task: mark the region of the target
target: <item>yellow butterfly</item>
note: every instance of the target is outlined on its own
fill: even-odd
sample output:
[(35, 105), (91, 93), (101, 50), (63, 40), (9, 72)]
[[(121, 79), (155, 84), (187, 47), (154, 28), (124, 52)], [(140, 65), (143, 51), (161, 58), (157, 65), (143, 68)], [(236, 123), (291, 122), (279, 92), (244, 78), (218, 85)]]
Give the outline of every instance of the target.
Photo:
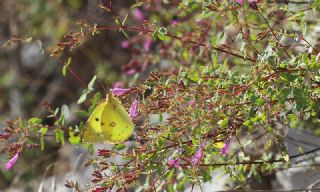
[(115, 144), (118, 143), (122, 143), (128, 139), (132, 134), (134, 130), (134, 125), (129, 115), (125, 109), (121, 104), (119, 100), (118, 100), (110, 93), (106, 96), (106, 100), (100, 103), (95, 109), (92, 113), (87, 122), (83, 130), (82, 135), (82, 139), (84, 142), (95, 143), (100, 143), (98, 142)]
[(216, 142), (218, 143), (214, 143), (213, 146), (219, 149), (222, 149), (224, 145), (224, 142)]

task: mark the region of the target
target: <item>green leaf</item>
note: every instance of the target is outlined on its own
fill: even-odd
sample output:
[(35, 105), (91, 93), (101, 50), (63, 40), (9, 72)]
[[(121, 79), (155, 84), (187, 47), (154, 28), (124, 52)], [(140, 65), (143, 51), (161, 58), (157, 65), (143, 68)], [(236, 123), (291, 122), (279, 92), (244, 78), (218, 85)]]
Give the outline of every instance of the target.
[(96, 107), (96, 105), (91, 105), (88, 110), (88, 114), (92, 114), (92, 113)]
[(288, 82), (292, 82), (296, 80), (299, 76), (299, 75), (292, 74), (288, 73), (281, 73), (280, 76), (282, 80), (286, 80)]
[(314, 7), (316, 11), (320, 12), (320, 0), (315, 0), (315, 7)]
[(138, 2), (134, 3), (132, 6), (131, 4), (131, 9), (135, 8), (140, 7), (143, 5), (143, 2)]
[(306, 17), (303, 17), (300, 22), (300, 26), (303, 36), (306, 36), (307, 32), (307, 24), (305, 18)]
[(93, 91), (94, 89), (93, 87), (96, 80), (96, 74), (89, 83), (88, 86), (88, 88), (83, 90), (81, 95), (77, 102), (77, 104), (81, 104), (82, 103), (87, 99), (87, 95)]
[(83, 90), (82, 94), (79, 99), (78, 98), (77, 104), (79, 104), (83, 103), (86, 99), (88, 94), (88, 90), (86, 89), (84, 90)]
[(217, 47), (220, 43), (220, 42), (223, 38), (225, 33), (223, 32), (218, 32), (218, 34), (214, 34), (211, 39), (210, 42), (213, 47)]
[(59, 143), (61, 143), (63, 146), (65, 142), (64, 134), (64, 131), (63, 131), (59, 129), (56, 129), (54, 130), (55, 134), (56, 142)]
[(59, 112), (60, 108), (56, 108), (54, 114), (52, 115), (56, 116), (57, 116), (57, 115)]
[(307, 91), (304, 90), (300, 88), (295, 88), (293, 89), (293, 93), (296, 103), (296, 107), (297, 111), (300, 111), (306, 108), (309, 104), (309, 97), (308, 99)]
[(44, 135), (41, 135), (40, 138), (40, 150), (43, 151), (45, 147), (44, 139)]
[(81, 138), (78, 134), (77, 136), (73, 130), (70, 130), (69, 132), (69, 136), (68, 140), (71, 144), (78, 145), (81, 143)]
[(175, 192), (177, 190), (174, 189), (174, 185), (173, 184), (169, 184), (168, 187), (168, 192)]
[(79, 116), (85, 118), (89, 117), (90, 114), (86, 111), (84, 110), (77, 110), (76, 112), (77, 116)]
[(62, 75), (65, 76), (66, 76), (67, 71), (67, 67), (64, 65), (62, 69)]
[(71, 63), (71, 57), (69, 57), (66, 64), (63, 66), (62, 71), (63, 76), (66, 76), (67, 70), (67, 69)]
[(265, 150), (269, 150), (273, 143), (273, 140), (270, 139), (265, 145), (264, 148)]
[(42, 119), (35, 117), (31, 118), (28, 120), (28, 123), (32, 125), (41, 124), (42, 123)]
[(88, 146), (88, 150), (91, 155), (95, 154), (94, 153), (94, 145), (93, 144), (89, 144)]
[(43, 135), (45, 135), (47, 133), (48, 129), (47, 127), (44, 127), (40, 129), (40, 133)]
[(194, 151), (193, 148), (187, 145), (183, 145), (183, 149), (187, 155), (189, 155), (193, 154)]
[(249, 119), (245, 121), (244, 120), (243, 125), (244, 125), (248, 127), (248, 128), (252, 128), (253, 124), (253, 122)]
[(92, 100), (92, 105), (96, 105), (101, 99), (101, 93), (99, 92), (97, 92), (94, 96)]
[(174, 177), (175, 169), (173, 169), (169, 171), (169, 174), (168, 172), (166, 178), (168, 181), (172, 181), (170, 180)]
[(188, 177), (184, 176), (186, 177), (182, 177), (184, 178), (178, 180), (177, 187), (178, 190), (181, 191), (185, 191), (185, 187), (184, 186), (188, 181), (189, 180)]
[(118, 151), (122, 150), (126, 148), (126, 145), (124, 144), (119, 144), (115, 145), (115, 150)]
[(219, 120), (217, 124), (221, 127), (223, 128), (227, 127), (229, 122), (229, 118), (227, 117), (222, 120)]
[(70, 113), (69, 109), (67, 105), (63, 104), (61, 108), (61, 118), (65, 119), (69, 119), (70, 115)]
[(287, 117), (288, 120), (291, 121), (296, 121), (297, 120), (297, 116), (294, 114), (288, 114)]
[(212, 63), (212, 65), (213, 69), (217, 69), (218, 67), (217, 63), (218, 59), (218, 53), (217, 52), (213, 50), (211, 53)]
[(292, 89), (290, 88), (284, 88), (280, 89), (279, 97), (278, 98), (279, 102), (284, 103), (287, 97), (292, 93)]
[(299, 145), (298, 150), (300, 154), (304, 153), (304, 148), (300, 146)]
[(44, 127), (40, 129), (40, 134), (41, 132), (40, 139), (40, 149), (43, 151), (45, 147), (44, 141), (44, 137), (48, 130), (48, 128), (46, 127)]
[(170, 39), (170, 37), (166, 35), (162, 35), (158, 33), (158, 35), (157, 35), (160, 40), (165, 41), (169, 41)]
[(93, 86), (95, 82), (97, 77), (96, 78), (96, 74), (91, 80), (88, 85), (88, 90), (90, 90), (90, 93), (93, 89)]
[(122, 30), (119, 31), (128, 39), (130, 38), (128, 34), (127, 35), (126, 31)]
[(255, 104), (258, 106), (260, 106), (264, 104), (265, 102), (265, 100), (261, 98), (259, 98), (255, 100)]

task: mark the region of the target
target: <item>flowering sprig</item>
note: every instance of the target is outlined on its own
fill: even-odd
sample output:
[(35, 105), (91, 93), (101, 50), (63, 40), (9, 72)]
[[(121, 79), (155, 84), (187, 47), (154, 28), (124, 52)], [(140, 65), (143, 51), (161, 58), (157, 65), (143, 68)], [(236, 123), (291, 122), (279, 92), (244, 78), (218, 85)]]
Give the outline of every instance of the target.
[[(204, 154), (205, 143), (203, 142), (192, 157), (188, 159), (184, 158), (183, 159), (185, 161), (192, 165), (193, 167), (200, 164), (203, 158)], [(176, 159), (169, 159), (168, 161), (168, 165), (177, 168), (182, 166), (181, 161), (182, 159), (178, 158)]]
[(176, 168), (180, 167), (181, 165), (179, 161), (179, 159), (169, 159), (168, 162), (169, 166), (172, 166)]
[(231, 142), (231, 139), (228, 139), (224, 144), (222, 148), (221, 152), (223, 156), (226, 156), (229, 150)]
[(200, 164), (203, 157), (203, 151), (205, 146), (205, 142), (204, 144), (203, 142), (196, 152), (191, 158), (190, 161), (192, 165), (193, 166), (198, 165)]
[(12, 168), (16, 162), (19, 156), (19, 152), (17, 153), (5, 164), (5, 168), (8, 170)]
[(130, 115), (131, 119), (135, 119), (137, 116), (137, 112), (138, 102), (137, 95), (133, 102), (130, 108)]

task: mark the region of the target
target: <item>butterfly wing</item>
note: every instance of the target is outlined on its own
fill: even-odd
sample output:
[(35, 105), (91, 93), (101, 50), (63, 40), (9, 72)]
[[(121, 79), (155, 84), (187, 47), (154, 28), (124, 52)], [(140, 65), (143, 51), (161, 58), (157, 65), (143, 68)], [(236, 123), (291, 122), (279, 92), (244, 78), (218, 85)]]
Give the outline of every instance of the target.
[(224, 142), (218, 142), (213, 144), (214, 146), (215, 147), (219, 149), (223, 148), (224, 144)]
[(92, 113), (87, 122), (83, 130), (82, 136), (82, 140), (85, 142), (104, 142), (105, 139), (103, 134), (102, 131), (101, 126), (102, 114), (104, 109), (107, 104), (107, 101), (104, 101), (98, 105)]
[(134, 130), (134, 125), (128, 113), (118, 100), (111, 94), (110, 93), (107, 97), (107, 103), (108, 103), (104, 108), (102, 114), (101, 129), (104, 136), (106, 142), (111, 143), (121, 143), (127, 140), (132, 134)]

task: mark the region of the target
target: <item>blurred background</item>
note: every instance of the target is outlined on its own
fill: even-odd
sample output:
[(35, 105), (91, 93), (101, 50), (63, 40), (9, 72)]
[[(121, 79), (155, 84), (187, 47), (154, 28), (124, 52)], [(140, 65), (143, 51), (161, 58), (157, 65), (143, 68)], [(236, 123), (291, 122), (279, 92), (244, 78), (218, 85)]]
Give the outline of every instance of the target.
[[(5, 121), (5, 118), (10, 118), (21, 116), (26, 118), (44, 113), (44, 109), (42, 105), (44, 101), (50, 103), (53, 107), (76, 100), (82, 88), (80, 84), (70, 74), (63, 78), (61, 75), (62, 66), (66, 60), (63, 55), (60, 57), (49, 57), (49, 53), (64, 35), (70, 31), (79, 31), (79, 27), (75, 24), (79, 21), (84, 20), (91, 24), (95, 23), (101, 25), (114, 24), (113, 18), (98, 6), (99, 1), (69, 0), (64, 1), (58, 0), (49, 2), (37, 0), (14, 2), (4, 0), (0, 2), (1, 16), (0, 40), (2, 46), (0, 55), (1, 69), (1, 93), (2, 93), (0, 105), (1, 113), (1, 122)], [(121, 48), (121, 43), (125, 38), (116, 31), (109, 30), (93, 38), (88, 39), (79, 47), (71, 52), (64, 54), (72, 57), (72, 66), (70, 66), (79, 77), (86, 83), (97, 73), (99, 79), (108, 80), (109, 84), (117, 80), (121, 80), (121, 67), (129, 62), (130, 58), (130, 50)], [(128, 9), (132, 2), (128, 1), (119, 1), (113, 6), (116, 11), (130, 14), (130, 9)], [(16, 41), (21, 41), (25, 43), (13, 43)]]
[[(116, 30), (108, 30), (92, 38), (88, 38), (79, 47), (71, 51), (67, 50), (59, 56), (50, 57), (50, 53), (67, 32), (79, 32), (78, 22), (84, 20), (88, 23), (102, 25), (114, 25), (114, 19), (104, 10), (100, 8), (98, 0), (53, 0), (49, 1), (37, 0), (18, 1), (0, 0), (0, 75), (0, 119), (1, 127), (6, 127), (6, 122), (17, 117), (28, 119), (35, 116), (40, 117), (48, 124), (52, 123), (47, 116), (49, 112), (46, 107), (47, 103), (52, 109), (68, 103), (70, 110), (76, 110), (80, 107), (76, 103), (83, 89), (82, 85), (70, 74), (62, 76), (62, 65), (72, 56), (70, 67), (86, 85), (95, 74), (102, 85), (109, 86), (118, 81), (124, 81), (127, 77), (123, 72), (123, 66), (130, 61), (131, 50), (120, 47), (122, 42), (126, 38)], [(45, 178), (51, 175), (60, 176), (55, 178), (60, 181), (62, 188), (65, 182), (65, 175), (78, 167), (83, 167), (84, 156), (80, 162), (73, 158), (78, 158), (83, 151), (86, 155), (86, 149), (79, 151), (73, 147), (60, 148), (55, 142), (48, 139), (45, 150), (31, 150), (23, 154), (19, 160), (19, 164), (10, 171), (5, 170), (3, 166), (8, 159), (4, 153), (0, 157), (1, 166), (0, 171), (0, 191), (37, 191)], [(128, 14), (132, 16), (133, 12), (129, 9), (134, 1), (118, 1), (113, 5), (113, 9), (122, 15)], [(77, 123), (83, 119), (76, 119), (70, 116), (69, 123)], [(1, 152), (6, 144), (1, 142)], [(87, 173), (89, 180), (91, 172)], [(49, 179), (51, 183), (56, 181)], [(102, 89), (101, 85), (97, 91)], [(131, 23), (136, 21), (131, 19)]]

